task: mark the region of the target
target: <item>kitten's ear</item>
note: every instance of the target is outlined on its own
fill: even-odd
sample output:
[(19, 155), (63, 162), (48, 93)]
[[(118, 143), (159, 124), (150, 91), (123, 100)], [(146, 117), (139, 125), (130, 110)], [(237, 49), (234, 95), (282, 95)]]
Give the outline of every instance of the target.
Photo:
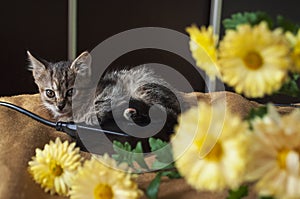
[(46, 69), (46, 66), (41, 62), (33, 56), (31, 54), (28, 50), (27, 52), (28, 58), (30, 62), (30, 64), (28, 68), (31, 71), (42, 71)]
[(74, 70), (77, 73), (79, 73), (85, 76), (90, 76), (91, 74), (91, 64), (92, 58), (90, 54), (86, 51), (82, 53), (72, 62), (71, 66), (70, 64), (70, 69)]

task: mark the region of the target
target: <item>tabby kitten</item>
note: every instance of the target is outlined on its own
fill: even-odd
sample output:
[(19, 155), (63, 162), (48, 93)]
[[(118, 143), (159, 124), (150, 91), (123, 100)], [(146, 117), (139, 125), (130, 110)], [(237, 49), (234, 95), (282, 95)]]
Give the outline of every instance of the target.
[[(89, 93), (87, 89), (80, 90), (81, 88), (74, 89), (75, 77), (86, 77), (88, 80), (91, 75), (91, 55), (87, 52), (81, 53), (73, 62), (69, 61), (63, 61), (55, 63), (51, 63), (43, 60), (39, 60), (35, 58), (28, 52), (29, 59), (31, 63), (30, 68), (32, 70), (35, 81), (39, 88), (42, 101), (46, 108), (50, 110), (56, 119), (62, 121), (71, 121), (95, 125), (107, 126), (117, 120), (126, 125), (133, 122), (140, 126), (146, 126), (153, 122), (158, 123), (162, 120), (160, 116), (150, 118), (150, 111), (155, 109), (156, 113), (166, 113), (167, 119), (164, 128), (166, 131), (171, 130), (177, 122), (177, 117), (180, 112), (180, 108), (181, 93), (174, 89), (165, 81), (161, 78), (155, 75), (154, 71), (144, 66), (140, 66), (130, 69), (119, 70), (106, 73), (99, 81), (97, 86), (96, 93)], [(76, 98), (76, 103), (72, 104), (72, 97)]]
[(46, 61), (41, 59), (39, 60), (33, 56), (27, 51), (29, 62), (30, 60), (29, 70), (31, 70), (33, 74), (34, 79), (39, 89), (40, 94), (43, 105), (52, 113), (54, 119), (62, 121), (72, 121), (72, 97), (76, 95), (76, 90), (73, 88), (75, 81), (76, 76), (80, 73), (86, 72), (88, 61), (89, 53), (84, 52), (80, 55), (73, 61), (62, 61), (54, 63)]

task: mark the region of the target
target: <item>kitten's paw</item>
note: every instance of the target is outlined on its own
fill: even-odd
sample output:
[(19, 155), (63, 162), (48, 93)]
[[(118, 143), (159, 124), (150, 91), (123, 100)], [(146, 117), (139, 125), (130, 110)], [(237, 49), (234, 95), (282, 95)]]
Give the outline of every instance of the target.
[(87, 115), (84, 117), (84, 121), (82, 121), (88, 125), (99, 125), (99, 121), (97, 117), (95, 116), (97, 115), (95, 115), (89, 114), (91, 115)]
[(72, 122), (73, 120), (72, 116), (62, 116), (64, 117), (60, 117), (59, 116), (58, 121), (63, 122)]
[(77, 123), (84, 123), (88, 125), (99, 125), (99, 121), (96, 115), (94, 114), (85, 114), (87, 115), (82, 115), (74, 117), (74, 122)]

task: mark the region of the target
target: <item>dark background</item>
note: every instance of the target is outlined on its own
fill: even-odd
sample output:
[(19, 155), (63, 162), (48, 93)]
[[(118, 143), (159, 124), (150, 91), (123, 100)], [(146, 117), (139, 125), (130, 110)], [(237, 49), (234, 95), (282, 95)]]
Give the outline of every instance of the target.
[[(31, 74), (27, 69), (28, 62), (25, 50), (29, 50), (35, 56), (43, 58), (49, 61), (67, 60), (67, 22), (68, 12), (66, 0), (53, 0), (49, 1), (29, 0), (17, 2), (11, 1), (5, 1), (5, 6), (1, 5), (1, 13), (0, 23), (1, 29), (1, 53), (0, 96), (12, 95), (24, 93), (37, 93), (37, 88), (33, 81)], [(176, 2), (171, 0), (157, 1), (134, 0), (120, 1), (78, 0), (78, 13), (77, 50), (78, 54), (83, 51), (88, 50), (92, 50), (95, 46), (111, 36), (129, 29), (148, 26), (155, 26), (169, 28), (185, 33), (185, 28), (193, 23), (208, 25), (209, 17), (209, 9), (210, 5), (208, 0), (191, 0), (188, 2), (182, 1)], [(150, 62), (167, 63), (174, 58), (168, 54), (164, 55), (159, 52), (149, 52), (142, 51), (134, 53), (130, 53), (126, 56), (122, 57), (114, 63), (117, 66), (131, 66)], [(179, 65), (178, 58), (171, 62)]]
[(40, 56), (46, 59), (65, 59), (67, 55), (67, 1), (56, 0), (52, 1), (27, 0), (25, 1), (2, 1), (0, 11), (0, 24), (1, 30), (0, 35), (1, 50), (0, 57), (1, 62), (0, 87), (0, 96), (12, 95), (26, 93), (32, 93), (37, 92), (37, 87), (35, 87), (31, 74), (27, 69), (28, 62), (27, 61), (26, 50), (30, 50), (32, 54)]
[[(0, 34), (1, 50), (0, 96), (4, 96), (27, 93), (37, 93), (37, 88), (33, 81), (31, 74), (27, 69), (28, 61), (27, 62), (26, 50), (30, 50), (33, 55), (51, 61), (67, 60), (67, 16), (68, 18), (67, 0), (51, 0), (46, 1), (32, 0), (24, 1), (3, 1), (0, 10), (0, 22), (1, 30)], [(151, 26), (169, 28), (186, 34), (185, 28), (193, 23), (200, 25), (208, 25), (209, 21), (210, 7), (210, 0), (197, 0), (179, 1), (165, 0), (161, 1), (157, 0), (130, 0), (118, 1), (78, 0), (77, 41), (77, 52), (79, 53), (85, 50), (92, 50), (95, 46), (111, 36), (126, 30), (134, 28)], [(115, 61), (112, 67), (134, 66), (145, 63), (154, 62), (165, 64), (176, 68), (188, 78), (193, 86), (198, 91), (204, 91), (205, 87), (204, 83), (191, 66), (178, 56), (165, 52), (154, 50), (138, 50), (124, 55)], [(249, 11), (266, 11), (274, 17), (279, 14), (286, 16), (296, 22), (300, 23), (299, 0), (293, 0), (286, 1), (278, 0), (223, 0), (223, 9), (222, 17), (225, 18), (236, 12)], [(275, 99), (292, 101), (299, 100), (290, 98), (286, 99), (280, 96)]]

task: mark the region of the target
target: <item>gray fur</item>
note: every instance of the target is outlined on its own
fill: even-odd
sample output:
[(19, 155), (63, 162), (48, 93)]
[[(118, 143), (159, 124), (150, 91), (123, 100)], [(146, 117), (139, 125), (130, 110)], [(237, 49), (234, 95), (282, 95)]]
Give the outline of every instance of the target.
[(125, 110), (121, 109), (122, 105), (128, 103), (129, 99), (133, 99), (146, 105), (140, 108), (149, 108), (153, 105), (156, 104), (166, 108), (168, 114), (172, 114), (175, 118), (180, 111), (179, 103), (177, 100), (175, 94), (178, 92), (169, 85), (169, 84), (159, 77), (155, 75), (153, 71), (145, 66), (140, 66), (127, 70), (115, 71), (107, 74), (100, 80), (97, 97), (96, 97), (94, 102), (96, 114), (99, 122), (103, 122), (110, 113), (113, 109), (120, 110), (120, 115), (124, 113)]

